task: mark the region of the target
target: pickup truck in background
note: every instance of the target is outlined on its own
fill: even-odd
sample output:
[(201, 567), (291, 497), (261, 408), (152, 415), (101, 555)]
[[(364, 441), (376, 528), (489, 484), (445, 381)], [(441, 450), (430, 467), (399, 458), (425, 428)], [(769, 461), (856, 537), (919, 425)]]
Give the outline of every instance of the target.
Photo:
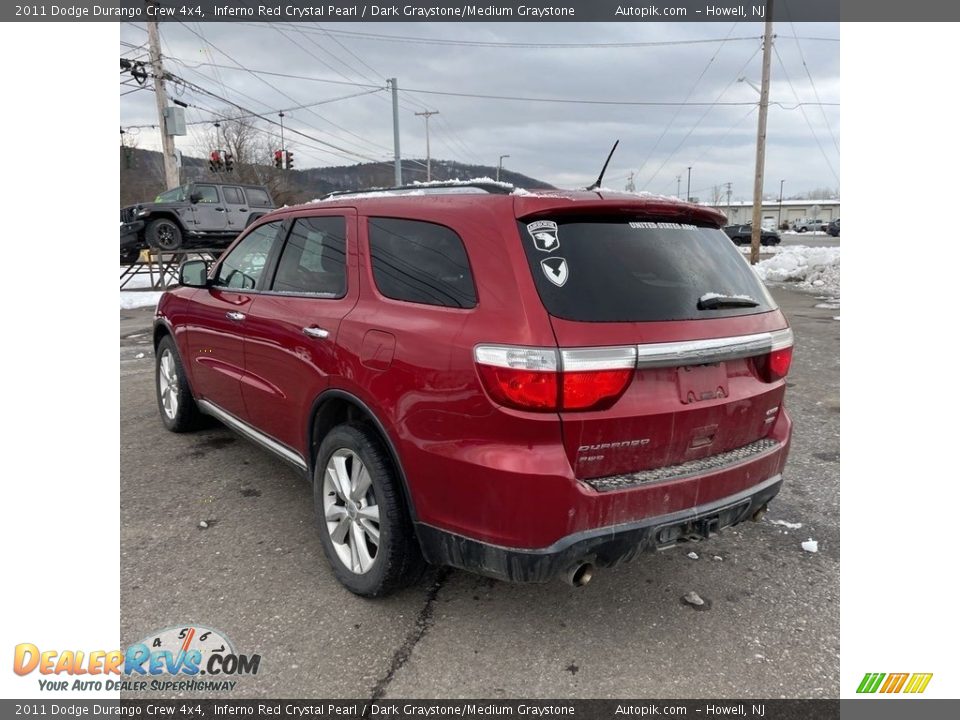
[(262, 186), (205, 182), (197, 182), (179, 186), (158, 195), (154, 201), (125, 207), (120, 209), (120, 256), (122, 264), (130, 264), (136, 261), (142, 249), (148, 247), (168, 252), (190, 247), (225, 248), (251, 223), (276, 207), (266, 187)]

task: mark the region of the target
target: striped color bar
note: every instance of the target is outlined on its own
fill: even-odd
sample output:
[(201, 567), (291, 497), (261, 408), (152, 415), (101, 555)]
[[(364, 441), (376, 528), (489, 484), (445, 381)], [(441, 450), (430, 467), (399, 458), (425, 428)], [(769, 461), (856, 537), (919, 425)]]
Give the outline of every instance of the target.
[(886, 694), (905, 693), (916, 694), (923, 693), (932, 678), (933, 673), (892, 673), (888, 674), (882, 673), (866, 673), (855, 692), (862, 694), (882, 693)]

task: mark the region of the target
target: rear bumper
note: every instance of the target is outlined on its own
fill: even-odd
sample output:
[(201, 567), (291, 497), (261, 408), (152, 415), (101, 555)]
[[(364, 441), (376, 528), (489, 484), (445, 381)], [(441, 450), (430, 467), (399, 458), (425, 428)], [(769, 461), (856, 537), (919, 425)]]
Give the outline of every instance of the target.
[(421, 523), (417, 523), (417, 532), (425, 558), (433, 564), (453, 566), (509, 582), (546, 582), (579, 562), (589, 562), (602, 567), (608, 567), (633, 559), (639, 552), (667, 548), (683, 540), (708, 538), (723, 528), (730, 527), (750, 518), (776, 496), (782, 484), (781, 474), (777, 475), (738, 493), (708, 503), (667, 514), (650, 517), (634, 522), (589, 530), (566, 536), (546, 548), (530, 549), (511, 548), (475, 540)]

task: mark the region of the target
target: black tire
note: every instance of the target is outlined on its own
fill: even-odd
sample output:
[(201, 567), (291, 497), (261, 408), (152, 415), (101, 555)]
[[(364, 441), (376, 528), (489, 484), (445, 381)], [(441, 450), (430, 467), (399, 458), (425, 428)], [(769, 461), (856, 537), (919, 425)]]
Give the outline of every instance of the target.
[(121, 265), (132, 265), (139, 259), (140, 253), (140, 248), (136, 247), (129, 247), (120, 249), (120, 261)]
[(806, 228), (806, 227), (801, 226), (798, 230), (799, 233), (805, 233), (807, 229)]
[[(201, 427), (203, 418), (195, 402), (176, 346), (171, 336), (167, 335), (161, 339), (156, 350), (155, 373), (155, 383), (158, 407), (163, 425), (172, 432), (179, 433), (192, 431)], [(176, 405), (165, 405), (165, 398), (161, 389), (162, 379), (162, 364), (168, 354), (176, 374), (174, 386), (171, 393), (176, 399)]]
[[(344, 424), (336, 427), (325, 437), (317, 453), (313, 482), (316, 521), (324, 553), (337, 579), (350, 591), (364, 597), (384, 596), (415, 583), (422, 575), (425, 565), (414, 531), (398, 476), (392, 461), (375, 432), (367, 426), (358, 424)], [(371, 566), (364, 572), (355, 572), (346, 565), (335, 548), (326, 517), (325, 502), (338, 504), (342, 500), (334, 493), (324, 490), (328, 464), (335, 453), (352, 452), (366, 469), (371, 481), (368, 492), (354, 505), (354, 517), (360, 517), (356, 507), (369, 506), (371, 497), (379, 509), (379, 540)], [(368, 551), (374, 544), (365, 540)], [(349, 522), (345, 517), (340, 523)]]
[(147, 241), (151, 247), (166, 251), (174, 251), (182, 248), (182, 232), (180, 226), (174, 221), (168, 218), (159, 218), (152, 221), (147, 225), (145, 233)]

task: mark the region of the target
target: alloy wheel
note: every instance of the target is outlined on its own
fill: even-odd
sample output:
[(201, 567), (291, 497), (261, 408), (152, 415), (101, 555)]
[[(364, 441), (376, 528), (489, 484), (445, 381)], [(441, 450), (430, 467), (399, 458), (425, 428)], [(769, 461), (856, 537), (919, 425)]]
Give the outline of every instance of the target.
[(380, 542), (380, 513), (372, 485), (372, 477), (358, 455), (351, 450), (344, 448), (336, 451), (331, 455), (324, 473), (323, 488), (323, 507), (326, 526), (334, 549), (343, 565), (355, 574), (363, 574), (369, 571), (376, 561)]
[(179, 383), (176, 366), (172, 352), (167, 348), (162, 354), (159, 363), (159, 382), (161, 401), (164, 412), (170, 420), (175, 420), (179, 404)]

